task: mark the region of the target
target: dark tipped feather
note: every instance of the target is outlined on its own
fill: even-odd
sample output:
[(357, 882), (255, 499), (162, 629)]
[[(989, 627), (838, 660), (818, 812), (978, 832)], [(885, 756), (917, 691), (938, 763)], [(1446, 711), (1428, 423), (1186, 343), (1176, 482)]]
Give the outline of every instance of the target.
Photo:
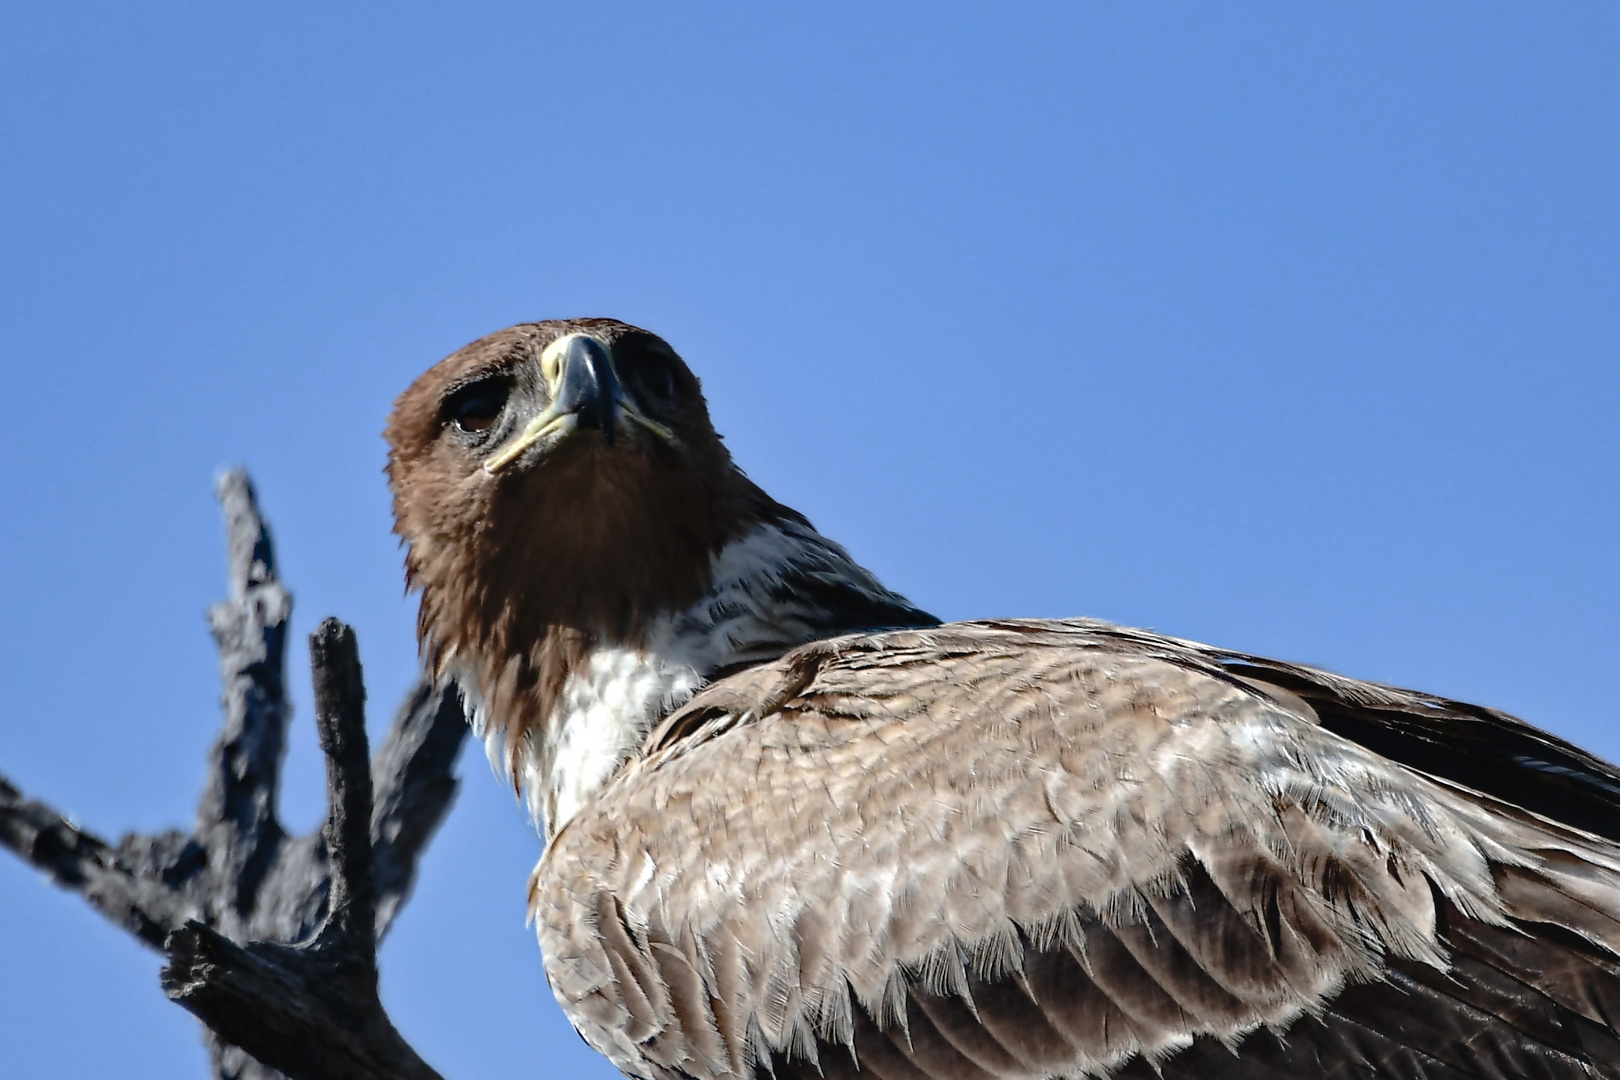
[(1620, 843), (1620, 769), (1569, 743), (1502, 712), (1448, 699), (1343, 679), (1304, 667), (1250, 656), (1221, 656), (1221, 666), (1232, 674), (1273, 682), (1303, 699), (1327, 728), (1390, 759)]

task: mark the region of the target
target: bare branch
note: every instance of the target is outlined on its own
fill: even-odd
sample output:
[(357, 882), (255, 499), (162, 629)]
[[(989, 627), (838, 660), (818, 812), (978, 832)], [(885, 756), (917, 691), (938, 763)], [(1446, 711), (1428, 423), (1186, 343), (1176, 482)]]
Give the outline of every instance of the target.
[(453, 774), (456, 758), (468, 731), (461, 697), (454, 685), (436, 685), (426, 673), (402, 703), (395, 723), (372, 761), (375, 788), (371, 827), (376, 895), (376, 935), (379, 942), (410, 895), (420, 854), (425, 849), (456, 796), (457, 782)]
[[(260, 514), (252, 484), (242, 469), (223, 473), (215, 487), (227, 525), (229, 600), (210, 609), (209, 620), (219, 652), (223, 687), (224, 725), (210, 755), (209, 781), (200, 801), (194, 835), (209, 854), (210, 894), (228, 902), (214, 910), (215, 920), (230, 933), (236, 921), (249, 922), (260, 884), (275, 859), (284, 835), (274, 811), (289, 712), (284, 681), (286, 624), (291, 612), (291, 597), (278, 580), (270, 534)], [(227, 897), (220, 891), (228, 882), (234, 891)]]
[(192, 907), (185, 897), (162, 879), (167, 871), (198, 868), (202, 855), (184, 834), (168, 833), (154, 838), (130, 837), (117, 849), (77, 827), (48, 805), (26, 799), (17, 789), (0, 777), (0, 844), (49, 876), (56, 885), (80, 894), (101, 914), (154, 949), (160, 948), (167, 933), (192, 915)]
[(287, 837), (274, 812), (289, 709), (285, 691), (284, 648), (291, 598), (277, 579), (271, 538), (244, 472), (223, 475), (217, 489), (227, 523), (230, 599), (209, 611), (224, 683), (224, 717), (193, 834), (129, 835), (114, 847), (0, 778), (0, 843), (145, 943), (170, 953), (164, 990), (211, 1025), (214, 1068), (219, 1080), (275, 1080), (277, 1067), (295, 1077), (434, 1077), (399, 1036), (377, 1000), (376, 944), (408, 898), (421, 854), (456, 795), (454, 763), (466, 733), (459, 694), (424, 677), (407, 697), (373, 764), (367, 762), (363, 685), (353, 630), (331, 619), (311, 640), (321, 744), (328, 757), (329, 814), (323, 830), (306, 837)]
[(331, 862), (331, 885), (328, 896), (329, 912), (321, 939), (362, 962), (375, 976), (375, 895), (371, 836), (372, 788), (364, 713), (365, 690), (354, 630), (329, 617), (310, 638), (310, 645), (319, 738), (327, 763), (328, 815), (321, 831)]
[(372, 990), (368, 1000), (353, 993), (351, 981), (342, 976), (342, 964), (323, 955), (320, 946), (296, 947), (258, 942), (242, 947), (202, 923), (192, 922), (169, 937), (170, 963), (163, 971), (163, 986), (170, 997), (206, 1021), (224, 1039), (295, 1080), (442, 1080), (396, 1032)]
[(364, 722), (364, 685), (353, 629), (327, 618), (310, 638), (318, 730), (328, 766), (328, 812), (321, 834), (330, 857), (329, 911), (315, 940), (294, 946), (263, 942), (239, 946), (202, 923), (189, 923), (170, 937), (166, 947), (171, 959), (163, 974), (164, 990), (223, 1038), (296, 1080), (384, 1080), (437, 1077), (396, 1032), (377, 996), (372, 844), (369, 824), (372, 814), (371, 779)]

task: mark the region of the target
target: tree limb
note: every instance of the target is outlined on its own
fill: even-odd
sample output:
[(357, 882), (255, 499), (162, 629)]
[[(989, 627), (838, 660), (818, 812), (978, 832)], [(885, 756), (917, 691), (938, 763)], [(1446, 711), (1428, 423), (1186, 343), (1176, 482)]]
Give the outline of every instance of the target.
[(294, 946), (261, 942), (240, 946), (205, 925), (193, 921), (171, 935), (165, 947), (171, 959), (163, 974), (164, 991), (231, 1043), (296, 1080), (440, 1079), (397, 1034), (378, 998), (371, 829), (372, 787), (363, 709), (365, 695), (355, 635), (350, 627), (328, 618), (311, 638), (317, 723), (327, 764), (328, 812), (321, 833), (331, 867), (327, 918), (312, 941)]
[(131, 837), (117, 849), (77, 827), (48, 805), (27, 799), (7, 781), (0, 777), (0, 845), (47, 874), (56, 885), (82, 895), (100, 914), (154, 949), (160, 949), (167, 933), (191, 915), (191, 906), (184, 897), (152, 871), (164, 866), (185, 866), (184, 849), (190, 838), (171, 832), (155, 837)]
[[(434, 1076), (392, 1028), (376, 999), (376, 945), (410, 894), (417, 861), (455, 797), (454, 763), (466, 731), (459, 694), (424, 677), (407, 697), (374, 762), (368, 762), (363, 717), (364, 691), (352, 629), (328, 619), (312, 640), (318, 723), (328, 762), (329, 814), (321, 832), (305, 837), (287, 837), (275, 813), (289, 708), (285, 691), (285, 634), (292, 600), (276, 575), (273, 546), (247, 476), (238, 469), (222, 476), (217, 491), (227, 523), (230, 598), (208, 613), (222, 664), (224, 718), (192, 834), (127, 835), (115, 848), (0, 778), (0, 843), (147, 945), (170, 953), (164, 989), (211, 1026), (215, 1074), (222, 1080), (274, 1080), (273, 1063), (294, 1077)], [(331, 1025), (346, 1008), (351, 1024), (341, 1037)]]

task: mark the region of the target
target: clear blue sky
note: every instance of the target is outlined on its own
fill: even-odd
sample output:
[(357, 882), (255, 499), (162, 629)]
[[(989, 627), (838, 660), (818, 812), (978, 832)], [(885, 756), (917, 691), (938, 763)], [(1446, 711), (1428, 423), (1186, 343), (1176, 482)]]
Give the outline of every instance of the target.
[[(1492, 704), (1620, 758), (1615, 680), (1620, 644), (1620, 9), (1610, 3), (1264, 4), (719, 4), (423, 5), (5, 4), (0, 23), (0, 648), (8, 686), (0, 712), (0, 772), (106, 835), (188, 824), (217, 718), (215, 664), (202, 613), (224, 588), (212, 475), (240, 461), (256, 476), (296, 596), (295, 633), (334, 613), (358, 626), (379, 727), (411, 678), (415, 648), (383, 481), (380, 430), (392, 399), (420, 370), (466, 341), (517, 320), (611, 314), (661, 332), (692, 362), (739, 462), (915, 601), (947, 617), (1089, 614)], [(385, 996), (401, 1029), (448, 1077), (608, 1077), (552, 1005), (522, 905), (539, 842), (476, 753), (463, 759), (464, 791), (383, 954)], [(0, 1069), (8, 1077), (202, 1077), (196, 1025), (157, 990), (158, 959), (11, 860), (0, 856)], [(322, 792), (302, 669), (284, 815), (296, 829), (316, 823)]]

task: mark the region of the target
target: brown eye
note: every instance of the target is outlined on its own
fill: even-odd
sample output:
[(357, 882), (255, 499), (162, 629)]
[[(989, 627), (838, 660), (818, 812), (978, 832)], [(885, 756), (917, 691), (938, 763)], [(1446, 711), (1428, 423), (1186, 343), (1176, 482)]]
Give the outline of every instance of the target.
[(506, 407), (511, 391), (511, 382), (502, 378), (492, 378), (478, 381), (458, 389), (447, 402), (445, 412), (448, 420), (465, 433), (482, 433), (494, 425)]

